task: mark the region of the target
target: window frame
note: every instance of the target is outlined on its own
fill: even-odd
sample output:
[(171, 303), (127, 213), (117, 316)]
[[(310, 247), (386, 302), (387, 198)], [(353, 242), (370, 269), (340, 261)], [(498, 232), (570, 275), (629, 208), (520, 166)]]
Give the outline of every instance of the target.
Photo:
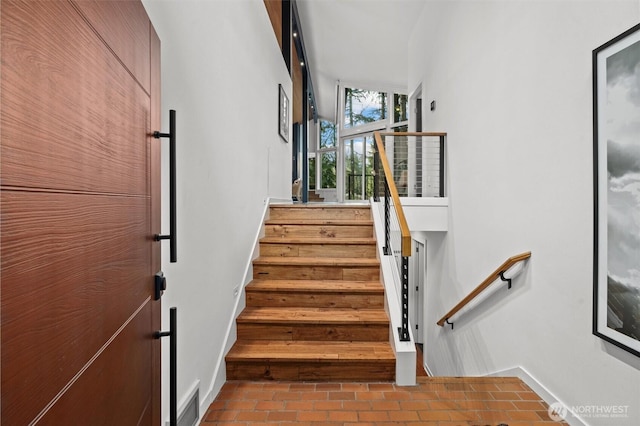
[[(337, 116), (339, 118), (338, 129), (338, 145), (340, 145), (342, 138), (353, 135), (377, 131), (388, 131), (394, 128), (404, 126), (408, 126), (410, 113), (407, 113), (407, 120), (399, 122), (394, 122), (394, 94), (405, 95), (407, 98), (407, 109), (410, 109), (409, 95), (406, 89), (395, 87), (372, 88), (372, 86), (356, 84), (349, 82), (339, 83), (339, 110)], [(386, 93), (387, 103), (387, 111), (385, 119), (376, 121), (353, 127), (345, 127), (346, 93), (346, 88), (349, 88), (381, 93)]]

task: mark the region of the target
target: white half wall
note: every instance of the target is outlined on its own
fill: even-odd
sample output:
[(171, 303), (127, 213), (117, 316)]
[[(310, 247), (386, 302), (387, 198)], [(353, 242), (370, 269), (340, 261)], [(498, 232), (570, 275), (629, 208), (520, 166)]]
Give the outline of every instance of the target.
[[(526, 370), (567, 406), (627, 406), (626, 416), (613, 420), (602, 415), (583, 416), (582, 421), (594, 425), (637, 425), (640, 420), (640, 359), (592, 335), (593, 209), (591, 50), (636, 24), (640, 17), (640, 4), (637, 0), (623, 1), (428, 1), (409, 42), (409, 90), (421, 86), (424, 104), (437, 103), (436, 111), (423, 110), (423, 130), (447, 132), (449, 218), (447, 234), (426, 233), (428, 259), (425, 298), (425, 363), (435, 375), (481, 375), (518, 368)], [(532, 257), (509, 291), (500, 290), (473, 310), (456, 318), (455, 329), (436, 327), (436, 321), (510, 256), (531, 250)]]
[(412, 232), (440, 231), (446, 232), (448, 228), (448, 198), (422, 197), (400, 197), (401, 202), (409, 228)]
[[(236, 302), (247, 262), (252, 253), (255, 235), (260, 225), (265, 200), (269, 197), (291, 199), (291, 144), (283, 142), (277, 133), (278, 84), (282, 84), (292, 100), (292, 84), (262, 0), (143, 0), (144, 5), (162, 42), (162, 92), (163, 128), (168, 129), (168, 109), (177, 109), (178, 263), (169, 264), (168, 245), (163, 245), (163, 268), (168, 283), (162, 302), (163, 328), (168, 328), (168, 308), (176, 305), (178, 312), (178, 400), (183, 399), (196, 381), (200, 380), (200, 394), (203, 399), (215, 396), (222, 384), (212, 381)], [(163, 145), (163, 229), (168, 229), (168, 149)], [(163, 420), (168, 418), (168, 342), (163, 342)], [(206, 409), (209, 401), (201, 401), (201, 408)]]

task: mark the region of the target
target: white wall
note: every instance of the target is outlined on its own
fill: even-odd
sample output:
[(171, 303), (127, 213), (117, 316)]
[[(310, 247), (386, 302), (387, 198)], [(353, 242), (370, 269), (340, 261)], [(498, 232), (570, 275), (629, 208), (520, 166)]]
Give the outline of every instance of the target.
[[(283, 84), (291, 100), (291, 82), (262, 0), (212, 0), (206, 1), (144, 0), (144, 5), (162, 42), (162, 90), (163, 126), (168, 130), (168, 109), (177, 109), (178, 231), (178, 263), (169, 263), (168, 244), (163, 245), (163, 265), (168, 287), (163, 298), (163, 326), (168, 329), (168, 308), (175, 305), (178, 309), (178, 400), (183, 399), (195, 381), (199, 379), (201, 400), (211, 391), (214, 397), (224, 380), (224, 371), (213, 380), (234, 306), (234, 288), (241, 284), (245, 268), (253, 248), (253, 240), (258, 229), (265, 199), (270, 196), (291, 199), (291, 145), (279, 139), (277, 126), (278, 84)], [(168, 342), (163, 343), (163, 420), (168, 416)], [(163, 229), (168, 230), (167, 148), (163, 153)]]
[[(521, 366), (567, 405), (628, 405), (627, 419), (584, 418), (591, 425), (636, 425), (640, 419), (640, 360), (592, 335), (592, 279), (593, 213), (591, 50), (639, 22), (639, 1), (429, 1), (409, 41), (409, 91), (421, 85), (425, 105), (436, 99), (438, 108), (434, 112), (424, 109), (424, 131), (447, 131), (449, 231), (445, 237), (427, 235), (428, 266), (425, 319), (425, 362), (436, 375), (484, 375)], [(437, 327), (434, 322), (510, 256), (529, 250), (533, 253), (525, 271), (515, 282), (512, 292), (501, 291), (478, 308), (459, 317), (453, 330)]]

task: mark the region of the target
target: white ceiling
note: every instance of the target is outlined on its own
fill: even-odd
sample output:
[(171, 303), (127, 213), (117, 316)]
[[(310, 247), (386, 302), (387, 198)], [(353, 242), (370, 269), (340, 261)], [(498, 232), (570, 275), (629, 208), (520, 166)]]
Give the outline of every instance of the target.
[(412, 30), (425, 5), (427, 0), (296, 0), (307, 56), (307, 62), (311, 68), (311, 77), (315, 93), (319, 117), (334, 119), (335, 114), (337, 81), (366, 89), (394, 88), (407, 90), (408, 42)]

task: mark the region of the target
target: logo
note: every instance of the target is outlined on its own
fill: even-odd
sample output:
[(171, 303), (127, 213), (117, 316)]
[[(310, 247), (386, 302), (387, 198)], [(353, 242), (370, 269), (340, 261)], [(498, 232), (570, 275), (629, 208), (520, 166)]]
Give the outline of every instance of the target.
[(563, 404), (559, 402), (554, 402), (556, 403), (551, 404), (548, 410), (548, 414), (551, 420), (558, 422), (562, 421), (566, 418), (568, 411), (567, 407)]
[(628, 418), (629, 416), (628, 410), (629, 406), (625, 405), (579, 405), (567, 407), (562, 402), (556, 402), (551, 404), (548, 410), (548, 415), (552, 421), (561, 422), (565, 420), (570, 412), (572, 416), (583, 418)]

